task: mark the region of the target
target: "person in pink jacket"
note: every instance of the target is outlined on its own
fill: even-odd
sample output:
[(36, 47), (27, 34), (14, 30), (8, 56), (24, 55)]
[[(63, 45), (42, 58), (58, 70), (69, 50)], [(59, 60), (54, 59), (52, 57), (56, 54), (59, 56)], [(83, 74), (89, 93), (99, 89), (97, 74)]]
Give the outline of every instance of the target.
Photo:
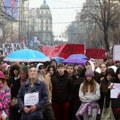
[(6, 120), (9, 116), (9, 110), (10, 96), (11, 96), (9, 87), (7, 85), (5, 80), (5, 76), (3, 72), (1, 70), (0, 73), (0, 120)]

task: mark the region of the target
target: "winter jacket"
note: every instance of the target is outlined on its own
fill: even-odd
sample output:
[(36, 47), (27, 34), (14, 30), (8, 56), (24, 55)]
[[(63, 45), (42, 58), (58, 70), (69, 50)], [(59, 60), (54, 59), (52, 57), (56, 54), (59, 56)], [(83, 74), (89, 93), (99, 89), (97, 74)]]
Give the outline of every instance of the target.
[(48, 98), (51, 103), (52, 97), (52, 88), (51, 77), (49, 73), (48, 72), (45, 76), (45, 80), (44, 81), (46, 84), (48, 88)]
[(91, 93), (89, 89), (88, 88), (88, 92), (84, 94), (82, 90), (83, 82), (80, 86), (79, 93), (79, 97), (82, 102), (94, 102), (99, 100), (100, 98), (100, 86), (96, 81), (96, 92), (95, 93)]
[[(19, 91), (17, 98), (18, 98), (18, 102), (19, 106), (22, 111), (22, 113), (21, 120), (28, 120), (39, 119), (43, 119), (43, 114), (44, 106), (48, 101), (48, 92), (47, 87), (43, 81), (41, 81), (37, 80), (37, 81), (32, 88), (29, 82), (29, 80), (27, 80), (22, 86)], [(37, 106), (37, 110), (35, 112), (29, 113), (25, 113), (23, 110), (25, 106), (24, 103), (24, 97), (26, 93), (35, 93), (33, 92), (38, 92), (39, 94), (39, 103), (35, 106)]]
[(1, 120), (1, 115), (4, 109), (5, 114), (8, 116), (9, 116), (9, 105), (11, 98), (10, 90), (7, 86), (5, 89), (0, 89), (0, 118)]
[(52, 84), (53, 88), (52, 93), (52, 102), (55, 103), (62, 103), (70, 101), (71, 92), (70, 85), (71, 80), (70, 79), (67, 72), (65, 72), (64, 75), (60, 76), (61, 75), (57, 74), (52, 78)]

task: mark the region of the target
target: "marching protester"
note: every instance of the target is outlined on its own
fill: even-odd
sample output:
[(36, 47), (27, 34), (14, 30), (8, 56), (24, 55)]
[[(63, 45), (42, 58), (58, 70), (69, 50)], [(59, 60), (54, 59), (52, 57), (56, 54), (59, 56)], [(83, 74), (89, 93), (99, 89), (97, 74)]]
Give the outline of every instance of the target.
[(93, 61), (88, 60), (85, 64), (86, 69), (89, 68), (91, 68), (94, 73), (94, 77), (97, 82), (100, 83), (100, 77), (101, 79), (100, 72), (99, 74), (96, 70), (95, 72), (95, 67), (96, 67), (94, 62), (93, 64)]
[(52, 59), (50, 63), (50, 65), (54, 66), (56, 70), (57, 66), (57, 61), (53, 59)]
[(43, 116), (44, 114), (44, 120), (55, 120), (54, 114), (51, 103), (52, 99), (52, 89), (51, 76), (54, 74), (55, 70), (54, 66), (48, 66), (45, 71), (45, 67), (44, 64), (40, 63), (38, 65), (37, 63), (38, 75), (38, 80), (42, 81), (47, 85), (48, 91), (48, 101), (45, 105), (44, 112)]
[(3, 72), (1, 70), (0, 73), (0, 120), (5, 120), (9, 118), (9, 105), (11, 97), (10, 90), (6, 83), (5, 76)]
[(79, 96), (80, 100), (82, 103), (76, 114), (77, 119), (80, 120), (80, 116), (83, 116), (83, 120), (96, 120), (97, 116), (97, 114), (100, 114), (100, 107), (97, 102), (100, 98), (100, 86), (96, 81), (94, 78), (94, 71), (93, 73), (92, 69), (88, 68), (85, 73), (85, 77), (83, 82), (80, 86), (79, 92)]
[(63, 64), (58, 64), (57, 67), (57, 71), (55, 75), (52, 79), (52, 84), (53, 88), (52, 93), (52, 100), (53, 112), (54, 110), (56, 120), (69, 120), (70, 118), (69, 119), (70, 115), (70, 97), (71, 93), (70, 86), (70, 82), (71, 82), (67, 72), (65, 69), (65, 65)]
[(102, 63), (100, 66), (101, 72), (100, 76), (101, 74), (101, 78), (105, 77), (106, 72), (107, 68), (107, 67), (106, 63)]
[(38, 63), (36, 67), (38, 71), (38, 79), (44, 81), (45, 80), (46, 70), (45, 72), (45, 67), (43, 63)]
[(74, 66), (73, 64), (70, 64), (66, 65), (66, 71), (67, 71), (69, 76), (71, 80), (71, 86), (70, 84), (71, 90), (71, 98), (70, 107), (71, 105), (70, 110), (70, 120), (76, 120), (76, 116), (75, 115), (81, 103), (79, 99), (79, 87), (82, 82), (83, 82), (83, 78), (81, 76), (79, 72), (75, 73)]
[(110, 98), (111, 94), (110, 96), (111, 91), (110, 93), (112, 87), (111, 83), (115, 81), (115, 74), (113, 69), (111, 68), (107, 68), (106, 72), (105, 77), (101, 79), (100, 84), (100, 89), (101, 97), (99, 103), (100, 101), (101, 113), (101, 119), (103, 119), (108, 120), (106, 119), (114, 120), (114, 117), (111, 105), (112, 101), (111, 96)]
[(55, 120), (54, 111), (53, 113), (52, 104), (52, 84), (51, 79), (55, 72), (55, 67), (53, 66), (48, 66), (46, 70), (45, 81), (44, 81), (46, 84), (48, 88), (48, 102), (45, 106), (44, 116), (44, 120)]
[(45, 104), (48, 103), (48, 91), (47, 87), (43, 81), (38, 80), (38, 71), (36, 67), (32, 66), (33, 67), (29, 68), (28, 73), (28, 80), (26, 81), (25, 82), (21, 87), (18, 94), (17, 99), (18, 97), (18, 104), (22, 113), (21, 118), (21, 120), (43, 120), (43, 113)]
[(11, 65), (10, 68), (8, 77), (7, 82), (8, 85), (11, 89), (12, 84), (13, 86), (14, 81), (18, 80), (20, 77), (19, 72), (20, 74), (20, 65), (17, 63), (15, 63)]
[(21, 112), (19, 106), (18, 107), (17, 95), (19, 90), (23, 83), (27, 80), (28, 76), (28, 68), (25, 66), (24, 66), (20, 68), (20, 78), (18, 80), (14, 81), (13, 85), (11, 87), (11, 96), (10, 111), (10, 115), (9, 119), (12, 120), (20, 120), (21, 116)]
[(109, 87), (112, 81), (113, 83), (115, 79), (115, 74), (113, 69), (112, 68), (108, 68), (106, 71), (105, 77), (100, 81), (100, 89), (101, 95), (100, 102), (101, 110), (102, 110), (104, 106), (103, 106), (104, 104), (106, 108), (108, 108), (110, 104), (111, 99), (110, 98), (110, 88)]

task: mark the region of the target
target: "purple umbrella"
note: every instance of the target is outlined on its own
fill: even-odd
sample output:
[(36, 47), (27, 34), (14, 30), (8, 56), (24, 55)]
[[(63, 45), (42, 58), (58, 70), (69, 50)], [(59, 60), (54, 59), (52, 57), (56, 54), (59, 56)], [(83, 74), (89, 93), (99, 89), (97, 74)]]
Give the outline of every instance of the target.
[(80, 57), (69, 57), (62, 62), (65, 64), (75, 64), (84, 65), (85, 64), (87, 60), (79, 58)]
[(68, 57), (75, 57), (87, 60), (88, 59), (87, 56), (86, 56), (83, 54), (73, 54)]

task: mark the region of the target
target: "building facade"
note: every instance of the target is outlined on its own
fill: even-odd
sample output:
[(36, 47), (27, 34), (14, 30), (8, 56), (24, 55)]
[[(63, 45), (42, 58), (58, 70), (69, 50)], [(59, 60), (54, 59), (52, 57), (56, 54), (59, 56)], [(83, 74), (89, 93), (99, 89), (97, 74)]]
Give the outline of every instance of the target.
[(53, 43), (53, 39), (52, 24), (52, 16), (51, 11), (47, 3), (46, 4), (46, 0), (44, 0), (41, 6), (40, 7), (40, 8), (35, 9), (31, 9), (30, 16), (30, 22), (29, 20), (30, 26), (30, 35), (34, 36), (35, 38), (36, 36), (39, 41), (41, 45), (52, 45)]

